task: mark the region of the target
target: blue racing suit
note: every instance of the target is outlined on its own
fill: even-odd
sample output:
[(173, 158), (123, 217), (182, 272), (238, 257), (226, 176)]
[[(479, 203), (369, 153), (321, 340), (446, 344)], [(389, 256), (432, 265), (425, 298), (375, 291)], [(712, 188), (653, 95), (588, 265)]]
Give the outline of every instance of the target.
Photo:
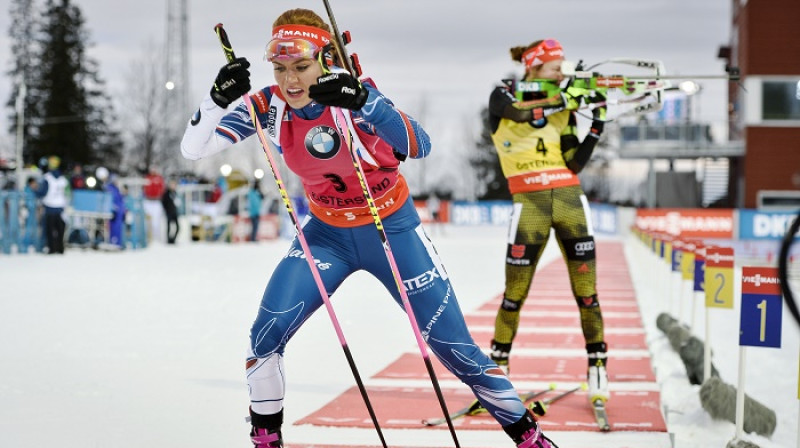
[[(352, 123), (352, 137), (382, 222), (418, 325), (430, 349), (447, 368), (470, 388), (495, 419), (504, 426), (520, 421), (528, 412), (507, 377), (473, 340), (467, 328), (452, 286), (435, 250), (422, 228), (403, 176), (399, 172), (399, 159), (425, 157), (431, 148), (428, 137), (417, 121), (400, 111), (370, 83), (365, 81), (369, 94), (367, 104), (359, 111), (341, 110)], [(313, 102), (299, 110), (286, 106), (275, 86), (265, 88), (251, 96), (256, 114), (265, 132), (280, 151), (289, 168), (299, 176), (309, 201), (310, 211), (302, 229), (327, 294), (332, 295), (347, 277), (356, 271), (365, 270), (380, 280), (398, 303), (402, 303), (380, 236), (370, 215), (346, 145), (348, 141), (336, 129), (333, 109)], [(252, 411), (259, 415), (273, 415), (282, 412), (285, 389), (283, 354), (287, 343), (307, 319), (324, 303), (297, 236), (289, 251), (276, 268), (262, 297), (258, 314), (251, 329), (247, 373)], [(217, 153), (256, 133), (248, 111), (242, 103), (231, 110), (221, 109), (207, 96), (187, 127), (181, 147), (184, 158), (197, 159)]]
[[(418, 326), (431, 350), (448, 369), (472, 389), (478, 399), (503, 426), (518, 421), (526, 411), (511, 383), (494, 362), (487, 357), (473, 340), (466, 325), (450, 280), (431, 242), (423, 231), (413, 203), (410, 198), (401, 209), (382, 221)], [(251, 329), (251, 358), (266, 360), (275, 355), (282, 356), (286, 343), (300, 327), (323, 303), (299, 242), (295, 239), (289, 251), (275, 270), (263, 296), (257, 317)], [(401, 307), (402, 302), (379, 236), (373, 224), (349, 228), (333, 227), (311, 216), (302, 229), (326, 290), (332, 293), (350, 274), (363, 269), (381, 281)], [(258, 396), (250, 393), (256, 407), (259, 400), (282, 401), (282, 394)], [(260, 376), (257, 368), (250, 367), (249, 374)]]

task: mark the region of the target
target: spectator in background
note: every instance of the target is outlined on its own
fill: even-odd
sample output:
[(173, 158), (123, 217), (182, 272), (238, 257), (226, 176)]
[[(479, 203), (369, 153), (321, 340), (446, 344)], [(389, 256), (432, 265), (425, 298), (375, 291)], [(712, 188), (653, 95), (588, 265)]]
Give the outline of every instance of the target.
[(37, 196), (41, 198), (44, 206), (44, 235), (49, 254), (64, 254), (64, 240), (65, 224), (62, 215), (68, 202), (69, 181), (60, 173), (60, 157), (52, 156), (47, 159), (48, 172), (44, 175), (42, 183), (37, 191)]
[(164, 178), (152, 167), (145, 178), (146, 182), (143, 191), (144, 195), (143, 206), (145, 213), (149, 220), (149, 231), (150, 239), (154, 241), (163, 241), (162, 223), (164, 215), (164, 209), (161, 201), (165, 188)]
[(87, 188), (85, 176), (83, 170), (82, 164), (75, 164), (72, 169), (72, 173), (70, 177), (70, 188), (73, 190), (83, 189)]
[(37, 188), (35, 193), (40, 205), (40, 218), (39, 222), (40, 226), (40, 238), (38, 252), (45, 252), (45, 248), (47, 247), (47, 241), (46, 224), (44, 214), (44, 206), (41, 204), (39, 192), (43, 187), (44, 180), (44, 176), (48, 171), (47, 157), (41, 157), (35, 166), (34, 171), (38, 170), (41, 174), (37, 178)]
[[(125, 203), (125, 199), (118, 185), (118, 176), (115, 174), (109, 174), (107, 169), (103, 168), (105, 171), (103, 181), (105, 185), (105, 191), (111, 194), (111, 205), (112, 217), (109, 223), (109, 237), (108, 242), (112, 245), (124, 250), (125, 244), (124, 234), (125, 226), (125, 219), (127, 211)], [(99, 173), (96, 177), (100, 178)]]
[(227, 190), (227, 182), (224, 176), (219, 176), (215, 184), (210, 200), (211, 203), (216, 203)]
[(431, 217), (431, 221), (430, 226), (432, 235), (436, 230), (441, 231), (440, 225), (440, 221), (441, 203), (436, 192), (431, 192), (426, 202), (426, 206), (429, 212)]
[(31, 245), (35, 246), (36, 250), (40, 251), (41, 248), (40, 233), (41, 226), (40, 221), (40, 212), (36, 193), (39, 188), (39, 183), (35, 177), (29, 177), (24, 188), (24, 204), (28, 214), (25, 220), (24, 229), (24, 235), (23, 239), (25, 247)]
[(219, 184), (215, 184), (215, 185), (209, 197), (209, 202), (214, 203), (215, 203), (221, 198), (222, 194), (222, 189)]
[(24, 191), (26, 195), (35, 195), (35, 194), (39, 187), (39, 183), (35, 177), (29, 177), (26, 182), (26, 184), (24, 188)]
[(167, 219), (167, 244), (175, 244), (179, 232), (178, 213), (176, 202), (177, 195), (176, 190), (177, 183), (173, 180), (170, 180), (161, 198), (162, 205)]
[(251, 222), (251, 242), (257, 242), (258, 230), (264, 196), (260, 189), (260, 184), (258, 180), (255, 180), (247, 194), (249, 215)]

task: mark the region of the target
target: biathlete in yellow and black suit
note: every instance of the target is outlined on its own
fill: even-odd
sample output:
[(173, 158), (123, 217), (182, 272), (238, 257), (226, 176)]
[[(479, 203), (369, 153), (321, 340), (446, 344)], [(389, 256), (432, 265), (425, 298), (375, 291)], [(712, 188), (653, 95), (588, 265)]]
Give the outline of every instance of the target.
[[(596, 268), (595, 245), (587, 201), (577, 175), (589, 160), (602, 131), (605, 117), (605, 98), (572, 89), (551, 98), (540, 92), (525, 92), (518, 98), (516, 82), (506, 81), (492, 92), (489, 103), (489, 120), (494, 144), (513, 199), (513, 210), (508, 233), (504, 298), (496, 316), (494, 338), (492, 342), (492, 359), (508, 372), (510, 350), (520, 322), (520, 311), (528, 295), (537, 264), (549, 239), (552, 227), (567, 265), (573, 294), (579, 307), (582, 328), (589, 360), (588, 380), (590, 400), (608, 398), (604, 325), (596, 290)], [(545, 80), (560, 84), (564, 79), (561, 69), (563, 50), (557, 40), (548, 39), (510, 49), (512, 59), (525, 64), (526, 70), (522, 81)], [(582, 142), (577, 134), (577, 120), (574, 112), (582, 98), (587, 102), (598, 102), (590, 130)]]

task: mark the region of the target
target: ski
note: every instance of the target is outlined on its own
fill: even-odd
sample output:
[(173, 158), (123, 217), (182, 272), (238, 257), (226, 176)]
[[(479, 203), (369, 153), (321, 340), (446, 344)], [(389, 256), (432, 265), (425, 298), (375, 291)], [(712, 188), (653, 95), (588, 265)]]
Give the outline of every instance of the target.
[(560, 394), (545, 400), (541, 400), (533, 402), (529, 407), (537, 416), (543, 416), (546, 414), (548, 406), (580, 390), (587, 390), (587, 383), (583, 383), (571, 389), (565, 391)]
[[(450, 415), (450, 419), (453, 420), (464, 416), (471, 415), (475, 415), (480, 413), (485, 410), (477, 399), (467, 406), (466, 406), (451, 414)], [(436, 426), (442, 424), (447, 420), (443, 417), (437, 418), (425, 419), (421, 422), (426, 426)]]
[(598, 426), (601, 431), (606, 432), (612, 430), (608, 421), (607, 414), (605, 406), (605, 402), (601, 399), (596, 399), (592, 404), (593, 409), (596, 420)]
[[(451, 420), (466, 416), (473, 416), (488, 412), (488, 411), (477, 399), (468, 405), (449, 415)], [(550, 390), (554, 390), (556, 386), (552, 385), (550, 389), (541, 391), (523, 393), (519, 395), (520, 400), (525, 403), (544, 394)], [(425, 419), (421, 422), (426, 426), (436, 426), (446, 422), (446, 418), (442, 417), (438, 418)]]

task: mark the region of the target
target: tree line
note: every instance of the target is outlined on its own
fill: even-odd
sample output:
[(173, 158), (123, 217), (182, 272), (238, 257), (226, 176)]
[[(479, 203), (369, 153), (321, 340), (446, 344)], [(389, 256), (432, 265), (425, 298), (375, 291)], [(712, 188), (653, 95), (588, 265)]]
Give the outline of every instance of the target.
[[(87, 33), (83, 16), (79, 8), (66, 0), (47, 0), (41, 13), (37, 14), (32, 0), (12, 0), (10, 12), (11, 69), (7, 72), (13, 84), (11, 96), (8, 100), (10, 132), (16, 133), (18, 123), (22, 122), (23, 160), (24, 165), (36, 164), (40, 158), (55, 155), (70, 163), (91, 164), (101, 163), (118, 168), (122, 150), (121, 134), (114, 127), (115, 114), (103, 81), (99, 76), (97, 63), (87, 55)], [(25, 93), (21, 111), (16, 106), (19, 93), (23, 88)], [(18, 116), (20, 111), (25, 117)]]
[(176, 156), (166, 146), (175, 146), (179, 130), (168, 128), (162, 75), (158, 69), (163, 66), (163, 54), (154, 43), (145, 49), (145, 59), (131, 64), (129, 80), (137, 85), (125, 102), (124, 120), (120, 119), (100, 71), (99, 63), (89, 56), (90, 36), (81, 9), (70, 0), (45, 0), (40, 6), (33, 0), (11, 0), (9, 11), (9, 40), (11, 52), (10, 68), (5, 72), (12, 85), (11, 93), (6, 103), (10, 134), (22, 138), (23, 166), (37, 165), (42, 158), (54, 155), (59, 156), (65, 165), (103, 166), (121, 173), (146, 172), (155, 166), (177, 170)]

